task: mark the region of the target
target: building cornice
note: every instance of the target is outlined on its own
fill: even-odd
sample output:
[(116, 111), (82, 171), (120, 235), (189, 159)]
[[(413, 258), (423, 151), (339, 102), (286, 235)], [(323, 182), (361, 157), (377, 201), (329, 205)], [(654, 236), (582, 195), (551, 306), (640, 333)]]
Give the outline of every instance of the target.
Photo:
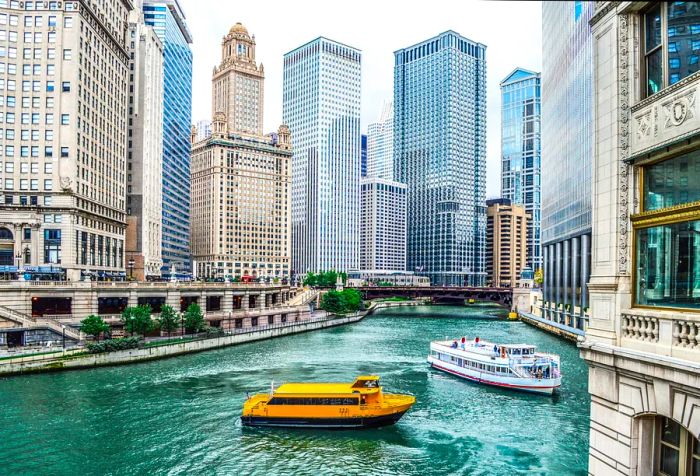
[(658, 226), (678, 221), (687, 221), (700, 220), (700, 200), (695, 202), (683, 204), (665, 208), (661, 210), (648, 211), (633, 215), (631, 219), (635, 227), (643, 227)]

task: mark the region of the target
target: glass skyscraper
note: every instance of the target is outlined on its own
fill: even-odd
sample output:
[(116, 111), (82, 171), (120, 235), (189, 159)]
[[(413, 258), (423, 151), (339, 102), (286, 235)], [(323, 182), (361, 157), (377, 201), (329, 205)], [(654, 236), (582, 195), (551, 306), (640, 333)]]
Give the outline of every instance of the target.
[(367, 177), (367, 157), (368, 159), (367, 151), (368, 137), (366, 134), (362, 134), (361, 137), (361, 177)]
[(588, 301), (587, 283), (590, 276), (591, 250), (591, 210), (593, 153), (592, 50), (593, 40), (589, 23), (594, 11), (594, 2), (557, 2), (549, 1), (542, 4), (543, 69), (542, 74), (542, 210), (541, 233), (544, 262), (544, 317), (583, 330)]
[(147, 1), (143, 5), (145, 22), (152, 27), (164, 45), (163, 164), (162, 249), (163, 267), (164, 275), (168, 275), (174, 264), (177, 273), (191, 273), (190, 232), (190, 172), (192, 77), (192, 53), (190, 47), (192, 38), (185, 22), (185, 16), (177, 0)]
[(517, 68), (500, 83), (502, 101), (501, 118), (501, 182), (501, 195), (516, 205), (523, 205), (529, 216), (527, 230), (527, 266), (533, 271), (542, 268), (542, 260), (540, 242), (540, 199), (541, 187), (540, 126), (540, 74), (520, 68)]
[(393, 157), (393, 127), (394, 113), (392, 100), (384, 103), (381, 114), (377, 122), (369, 124), (368, 129), (368, 145), (367, 150), (368, 154), (367, 171), (367, 176), (387, 180), (394, 180)]
[(359, 266), (359, 239), (361, 148), (360, 117), (361, 52), (349, 46), (320, 37), (285, 54), (283, 80), (283, 120), (290, 128), (293, 147), (292, 176), (292, 267), (295, 274), (333, 269), (340, 271), (358, 270)]
[(486, 219), (485, 201), (486, 177), (486, 74), (485, 45), (474, 42), (452, 31), (447, 31), (433, 38), (395, 52), (394, 93), (394, 179), (407, 185), (407, 268), (430, 277), (433, 284), (480, 285), (485, 284), (485, 241)]

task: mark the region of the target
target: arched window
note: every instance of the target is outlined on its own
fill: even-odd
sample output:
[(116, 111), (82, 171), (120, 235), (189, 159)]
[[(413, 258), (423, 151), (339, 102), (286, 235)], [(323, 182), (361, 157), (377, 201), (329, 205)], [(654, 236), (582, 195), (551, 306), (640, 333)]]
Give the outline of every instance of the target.
[(700, 474), (700, 441), (684, 427), (672, 419), (664, 417), (656, 417), (655, 440), (655, 473), (667, 476), (687, 476)]
[(0, 240), (12, 240), (14, 239), (13, 234), (9, 229), (2, 227), (4, 228), (0, 228)]

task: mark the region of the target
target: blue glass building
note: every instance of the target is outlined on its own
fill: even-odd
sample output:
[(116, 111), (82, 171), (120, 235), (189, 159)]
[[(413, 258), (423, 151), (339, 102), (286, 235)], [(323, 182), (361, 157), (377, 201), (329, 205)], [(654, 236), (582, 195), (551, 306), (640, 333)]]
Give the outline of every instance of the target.
[(485, 284), (486, 178), (486, 74), (485, 45), (473, 42), (450, 30), (433, 38), (395, 52), (394, 91), (394, 179), (407, 185), (407, 268), (430, 277), (433, 284), (480, 285)]
[(585, 315), (589, 305), (587, 285), (590, 277), (591, 247), (593, 143), (593, 39), (589, 22), (595, 10), (594, 2), (542, 2), (543, 67), (542, 72), (542, 162), (541, 239), (544, 265), (543, 316), (556, 322), (581, 329), (585, 328)]
[(527, 266), (533, 271), (542, 268), (540, 237), (541, 162), (540, 131), (541, 105), (540, 74), (517, 67), (500, 84), (502, 101), (501, 140), (501, 196), (511, 200), (512, 204), (523, 205), (529, 216), (527, 228)]
[(162, 251), (164, 275), (168, 275), (173, 265), (178, 273), (191, 274), (190, 229), (190, 141), (192, 98), (192, 52), (189, 46), (193, 41), (185, 22), (185, 16), (177, 0), (147, 1), (142, 5), (146, 23), (152, 27), (164, 45), (164, 72), (163, 177), (163, 213), (162, 234), (163, 240)]
[(355, 48), (321, 37), (284, 54), (283, 93), (283, 120), (290, 128), (293, 147), (292, 175), (292, 268), (295, 274), (332, 269), (346, 271), (359, 269), (361, 142), (360, 119), (361, 79), (361, 52)]

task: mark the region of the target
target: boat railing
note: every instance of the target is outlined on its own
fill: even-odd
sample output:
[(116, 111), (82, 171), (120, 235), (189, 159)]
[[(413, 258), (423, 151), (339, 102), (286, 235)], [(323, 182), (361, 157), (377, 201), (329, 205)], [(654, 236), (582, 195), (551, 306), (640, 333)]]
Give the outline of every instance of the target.
[(534, 377), (531, 372), (530, 372), (524, 367), (518, 365), (515, 365), (511, 366), (511, 370), (513, 370), (515, 374), (522, 378), (531, 379), (529, 378), (534, 378)]

